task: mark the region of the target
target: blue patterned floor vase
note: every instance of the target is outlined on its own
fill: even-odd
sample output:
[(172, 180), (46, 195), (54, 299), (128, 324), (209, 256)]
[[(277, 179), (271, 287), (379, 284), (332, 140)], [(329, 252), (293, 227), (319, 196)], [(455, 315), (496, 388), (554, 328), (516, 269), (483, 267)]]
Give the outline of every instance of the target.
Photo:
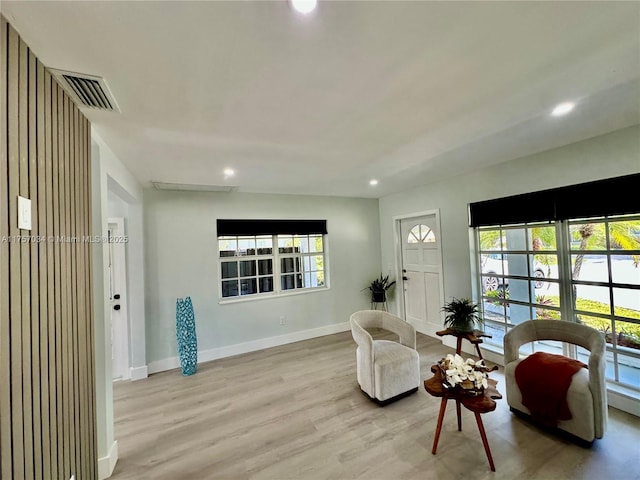
[(197, 370), (197, 343), (194, 312), (190, 296), (183, 299), (178, 298), (176, 304), (176, 331), (179, 356), (182, 374), (186, 376), (195, 374)]

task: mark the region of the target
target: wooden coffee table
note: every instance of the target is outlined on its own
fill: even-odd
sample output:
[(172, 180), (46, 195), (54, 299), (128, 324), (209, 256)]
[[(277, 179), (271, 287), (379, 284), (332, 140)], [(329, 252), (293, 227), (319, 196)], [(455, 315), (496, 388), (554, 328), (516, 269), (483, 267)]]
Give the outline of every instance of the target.
[[(441, 370), (438, 365), (433, 365), (430, 370), (434, 373), (433, 377), (424, 381), (424, 386), (427, 392), (433, 396), (442, 398), (432, 450), (432, 454), (436, 454), (437, 447), (448, 400), (455, 400), (458, 425), (458, 431), (462, 431), (461, 414), (461, 404), (466, 408), (474, 413), (483, 444), (489, 463), (491, 471), (495, 472), (495, 468), (490, 449), (481, 417), (481, 414), (496, 410), (496, 404), (495, 399), (501, 399), (502, 395), (496, 390), (497, 381), (492, 379), (488, 379), (489, 386), (481, 394), (474, 396), (467, 393), (460, 389), (448, 389), (443, 386), (443, 375)], [(493, 370), (498, 369), (495, 365)]]

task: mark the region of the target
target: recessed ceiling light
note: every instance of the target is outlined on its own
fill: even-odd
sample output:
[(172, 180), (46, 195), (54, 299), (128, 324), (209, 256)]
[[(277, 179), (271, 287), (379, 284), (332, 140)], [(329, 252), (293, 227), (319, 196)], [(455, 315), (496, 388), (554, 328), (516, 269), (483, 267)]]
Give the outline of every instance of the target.
[(317, 4), (317, 0), (290, 0), (291, 6), (298, 12), (305, 15), (311, 13), (316, 8)]
[(223, 173), (227, 177), (233, 176), (235, 173), (236, 172), (232, 169), (229, 168), (225, 169)]
[(557, 105), (553, 110), (551, 114), (554, 116), (561, 116), (566, 114), (572, 111), (575, 106), (576, 105), (572, 102), (565, 102)]
[(374, 179), (373, 179), (369, 181), (369, 185), (374, 186), (375, 186), (379, 183), (378, 180)]

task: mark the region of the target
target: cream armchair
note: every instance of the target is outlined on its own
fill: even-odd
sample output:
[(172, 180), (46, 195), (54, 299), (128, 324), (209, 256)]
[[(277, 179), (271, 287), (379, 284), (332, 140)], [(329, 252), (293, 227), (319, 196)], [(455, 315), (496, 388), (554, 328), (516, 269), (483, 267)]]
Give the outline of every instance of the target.
[(511, 409), (529, 415), (530, 411), (522, 404), (522, 396), (515, 379), (515, 368), (520, 363), (519, 348), (526, 343), (542, 340), (553, 340), (565, 342), (580, 346), (590, 351), (588, 369), (581, 369), (573, 377), (567, 395), (567, 403), (573, 419), (559, 422), (557, 427), (587, 442), (591, 442), (596, 438), (602, 438), (605, 432), (608, 417), (605, 375), (605, 344), (603, 336), (596, 329), (580, 324), (555, 320), (530, 320), (515, 327), (504, 336), (504, 354), (507, 401)]
[[(374, 310), (358, 311), (350, 316), (351, 333), (358, 346), (356, 352), (357, 380), (362, 391), (379, 404), (386, 404), (413, 393), (417, 391), (420, 383), (420, 367), (419, 356), (416, 350), (416, 335), (414, 327), (398, 317), (386, 312)], [(366, 330), (368, 328), (380, 328), (394, 333), (399, 336), (399, 342), (387, 340), (374, 340)]]

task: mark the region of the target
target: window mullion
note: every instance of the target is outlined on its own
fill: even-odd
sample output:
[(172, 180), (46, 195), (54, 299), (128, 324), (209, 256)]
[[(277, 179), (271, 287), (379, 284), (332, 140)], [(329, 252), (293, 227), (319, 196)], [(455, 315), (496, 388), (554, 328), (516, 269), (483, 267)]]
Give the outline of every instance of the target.
[(273, 250), (273, 258), (274, 266), (273, 264), (274, 286), (274, 291), (277, 295), (281, 293), (281, 276), (280, 259), (279, 244), (278, 235), (273, 235), (272, 240)]
[(573, 314), (573, 303), (574, 299), (572, 279), (571, 258), (569, 235), (569, 227), (567, 221), (556, 222), (556, 234), (558, 261), (559, 292), (560, 296), (561, 316), (563, 320), (575, 321)]
[[(556, 224), (556, 236), (558, 260), (558, 268), (561, 320), (577, 322), (574, 310), (574, 289), (572, 281), (571, 255), (569, 225), (567, 221), (558, 221)], [(563, 355), (573, 358), (577, 358), (577, 351), (574, 345), (568, 344), (563, 342)]]

